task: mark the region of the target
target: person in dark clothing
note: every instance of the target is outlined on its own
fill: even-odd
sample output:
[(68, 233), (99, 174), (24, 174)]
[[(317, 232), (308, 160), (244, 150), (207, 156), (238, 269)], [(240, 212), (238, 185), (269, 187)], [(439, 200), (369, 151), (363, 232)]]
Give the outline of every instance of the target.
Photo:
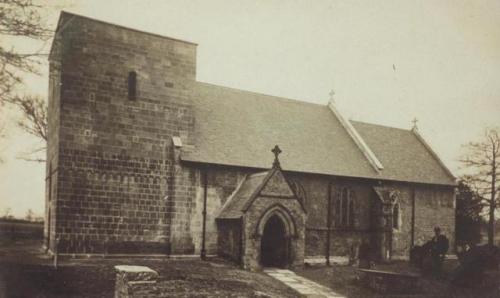
[(442, 270), (442, 266), (444, 259), (449, 247), (449, 241), (446, 236), (441, 234), (441, 230), (439, 227), (435, 227), (434, 230), (435, 235), (430, 242), (431, 242), (430, 251), (432, 262), (432, 268), (433, 274), (437, 277), (441, 275)]

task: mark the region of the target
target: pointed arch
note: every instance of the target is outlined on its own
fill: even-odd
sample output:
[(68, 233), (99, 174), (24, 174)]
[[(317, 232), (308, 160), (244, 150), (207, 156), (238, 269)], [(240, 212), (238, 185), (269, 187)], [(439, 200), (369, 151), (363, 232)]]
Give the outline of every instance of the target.
[(297, 227), (292, 215), (290, 213), (287, 208), (282, 205), (278, 203), (270, 207), (264, 212), (262, 214), (257, 224), (255, 234), (260, 238), (263, 234), (264, 228), (267, 222), (271, 217), (276, 216), (283, 222), (285, 230), (285, 236), (290, 237), (297, 237)]

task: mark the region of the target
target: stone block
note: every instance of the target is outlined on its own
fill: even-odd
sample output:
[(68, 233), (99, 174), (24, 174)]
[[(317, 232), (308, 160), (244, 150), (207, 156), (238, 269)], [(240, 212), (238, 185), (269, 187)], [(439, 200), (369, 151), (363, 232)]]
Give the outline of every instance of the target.
[(119, 265), (114, 267), (117, 272), (115, 284), (115, 298), (128, 298), (151, 297), (157, 296), (158, 290), (156, 284), (158, 277), (158, 273), (148, 267), (142, 266)]
[(158, 273), (148, 267), (144, 266), (122, 265), (116, 265), (115, 269), (118, 275), (123, 276), (124, 280), (129, 281), (154, 281), (158, 279)]

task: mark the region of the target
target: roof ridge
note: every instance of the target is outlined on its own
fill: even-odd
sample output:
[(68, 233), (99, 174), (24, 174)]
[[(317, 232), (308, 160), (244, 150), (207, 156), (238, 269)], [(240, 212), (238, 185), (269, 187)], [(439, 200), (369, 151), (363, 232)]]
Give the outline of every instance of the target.
[(257, 177), (264, 175), (266, 175), (269, 171), (268, 169), (267, 171), (259, 172), (251, 174), (248, 175), (248, 178), (252, 178)]
[(62, 9), (59, 17), (58, 24), (63, 14), (67, 15), (81, 18), (95, 22), (116, 27), (123, 29), (145, 34), (158, 37), (175, 41), (182, 42), (198, 46), (198, 44), (197, 43), (186, 40), (171, 37), (147, 31), (121, 25), (111, 22), (105, 21), (95, 18), (70, 12), (63, 10)]
[(363, 121), (355, 120), (347, 120), (351, 122), (351, 123), (355, 122), (354, 123), (364, 124), (381, 127), (386, 128), (394, 129), (398, 130), (402, 130), (407, 132), (411, 132), (413, 130), (409, 129), (408, 129), (397, 127), (386, 125), (374, 123), (367, 122)]
[(374, 124), (361, 121), (350, 120), (348, 121), (352, 122), (374, 126), (380, 127), (386, 129), (390, 129), (402, 131), (406, 132), (410, 134), (416, 138), (424, 147), (429, 154), (434, 158), (443, 169), (452, 179), (456, 179), (456, 177), (455, 176), (443, 161), (430, 145), (416, 129), (406, 129), (397, 127), (393, 127), (385, 125), (378, 124)]
[(233, 87), (226, 86), (205, 82), (200, 81), (196, 81), (196, 83), (203, 85), (211, 86), (232, 91), (247, 93), (263, 96), (272, 98), (273, 99), (284, 101), (291, 103), (301, 104), (306, 105), (323, 107), (327, 108), (327, 104), (324, 104), (309, 102), (302, 100), (294, 98), (280, 97), (282, 96), (273, 95), (260, 92), (252, 91), (248, 90), (240, 89)]
[(328, 105), (328, 106), (331, 111), (341, 124), (344, 129), (348, 134), (365, 157), (374, 170), (379, 174), (385, 168), (379, 159), (363, 138), (349, 120), (346, 120), (331, 100)]

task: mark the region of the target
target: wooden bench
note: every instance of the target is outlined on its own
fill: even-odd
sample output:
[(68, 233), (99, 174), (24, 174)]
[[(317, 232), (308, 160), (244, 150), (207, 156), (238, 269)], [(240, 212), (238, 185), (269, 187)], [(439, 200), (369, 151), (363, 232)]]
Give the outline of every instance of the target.
[(419, 291), (419, 280), (420, 276), (416, 274), (406, 273), (399, 273), (386, 271), (363, 269), (359, 269), (361, 280), (367, 286), (378, 293), (405, 294), (415, 293)]

